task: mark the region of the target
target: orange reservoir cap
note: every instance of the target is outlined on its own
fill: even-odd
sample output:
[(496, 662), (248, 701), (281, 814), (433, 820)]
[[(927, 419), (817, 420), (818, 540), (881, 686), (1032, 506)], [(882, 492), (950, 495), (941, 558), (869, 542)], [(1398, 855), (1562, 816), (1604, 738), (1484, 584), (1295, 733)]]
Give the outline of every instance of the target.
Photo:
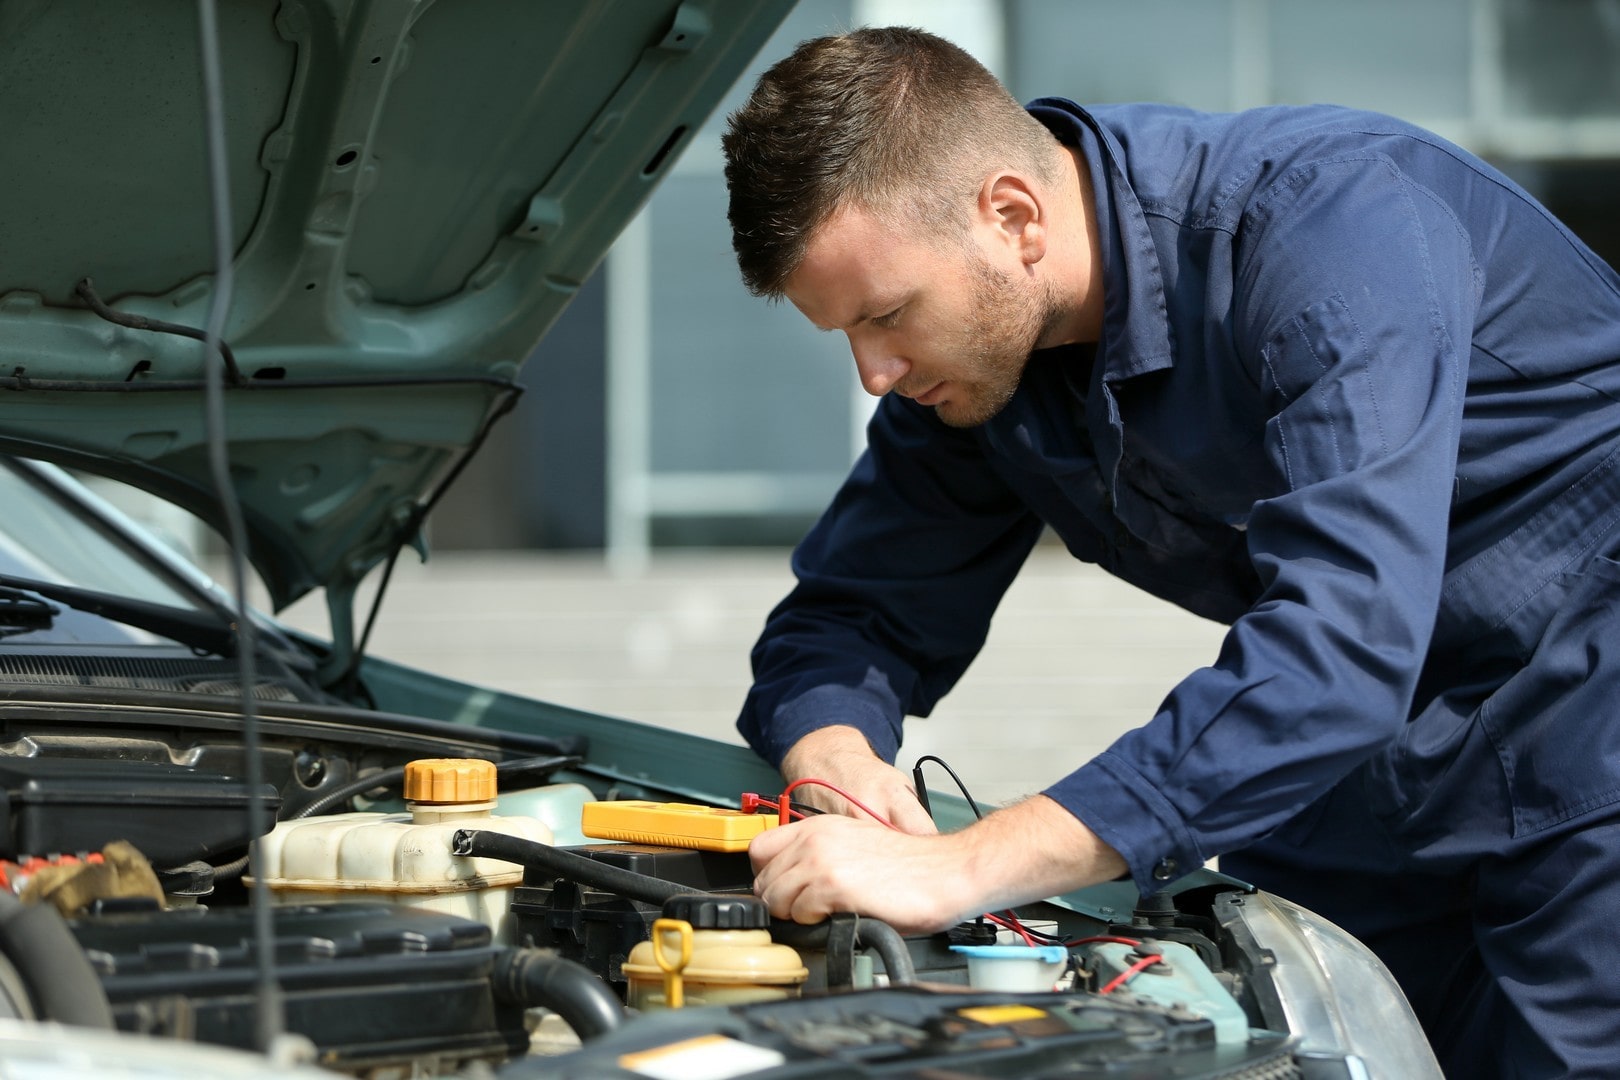
[(496, 768), (493, 762), (480, 759), (441, 759), (415, 759), (405, 766), (403, 795), (406, 801), (416, 803), (443, 804), (477, 803), (495, 800), (497, 793)]
[(745, 851), (752, 837), (778, 824), (776, 816), (691, 804), (624, 800), (585, 803), (582, 813), (582, 832), (586, 837), (724, 852)]

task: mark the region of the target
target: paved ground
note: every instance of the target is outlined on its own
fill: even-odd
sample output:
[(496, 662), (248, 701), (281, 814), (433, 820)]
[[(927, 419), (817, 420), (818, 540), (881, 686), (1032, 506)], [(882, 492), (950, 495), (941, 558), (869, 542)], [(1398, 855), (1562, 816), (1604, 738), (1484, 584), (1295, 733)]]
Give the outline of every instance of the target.
[[(402, 558), (373, 639), (374, 653), (491, 687), (739, 742), (732, 723), (749, 681), (747, 654), (768, 610), (791, 585), (785, 550), (660, 553), (643, 574), (616, 576), (599, 557), (534, 553), (436, 555), (426, 566)], [(932, 718), (910, 721), (901, 764), (931, 752), (951, 762), (981, 801), (999, 803), (1033, 792), (1107, 746), (1121, 732), (1145, 720), (1180, 676), (1215, 657), (1222, 628), (1172, 608), (1073, 561), (1059, 549), (1042, 547), (1032, 559), (1002, 605), (986, 650)], [(305, 600), (285, 614), (290, 622), (325, 633), (324, 610)]]

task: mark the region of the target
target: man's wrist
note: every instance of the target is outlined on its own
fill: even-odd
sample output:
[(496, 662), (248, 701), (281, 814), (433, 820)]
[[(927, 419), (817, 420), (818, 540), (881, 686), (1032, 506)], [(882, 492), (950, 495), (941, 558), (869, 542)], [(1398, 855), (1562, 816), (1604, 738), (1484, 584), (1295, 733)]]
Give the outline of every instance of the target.
[(793, 744), (783, 756), (780, 772), (790, 781), (814, 775), (825, 770), (828, 761), (844, 755), (853, 755), (880, 761), (863, 733), (857, 728), (846, 725), (832, 725), (809, 732)]
[(984, 894), (982, 901), (988, 911), (1057, 895), (1118, 877), (1127, 870), (1125, 860), (1075, 816), (1047, 796), (1039, 795), (994, 812), (961, 833), (965, 847), (963, 870), (968, 879), (981, 883)]

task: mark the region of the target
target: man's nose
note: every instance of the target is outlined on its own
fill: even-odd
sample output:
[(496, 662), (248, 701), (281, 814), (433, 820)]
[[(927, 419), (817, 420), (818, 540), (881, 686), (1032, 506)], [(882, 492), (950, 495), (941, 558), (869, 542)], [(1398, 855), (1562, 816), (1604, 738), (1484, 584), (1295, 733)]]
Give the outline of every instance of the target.
[(866, 392), (874, 396), (881, 396), (889, 392), (909, 371), (910, 365), (881, 339), (871, 335), (851, 335), (850, 343), (861, 383)]

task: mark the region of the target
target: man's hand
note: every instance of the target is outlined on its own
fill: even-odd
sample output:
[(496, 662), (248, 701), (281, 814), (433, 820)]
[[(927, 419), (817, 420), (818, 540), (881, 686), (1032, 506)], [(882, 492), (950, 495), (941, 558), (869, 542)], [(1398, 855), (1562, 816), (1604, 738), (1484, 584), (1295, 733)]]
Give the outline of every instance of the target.
[(964, 872), (953, 836), (919, 836), (891, 830), (870, 820), (859, 820), (828, 814), (764, 831), (750, 843), (749, 853), (756, 872), (754, 893), (766, 901), (773, 915), (809, 925), (821, 921), (835, 911), (854, 911), (883, 920), (903, 933), (926, 932), (952, 925), (975, 906), (972, 876)]
[[(816, 730), (797, 741), (783, 758), (781, 772), (790, 781), (813, 777), (835, 785), (861, 801), (902, 832), (924, 835), (938, 831), (918, 800), (910, 777), (876, 756), (861, 731), (849, 726), (835, 726)], [(794, 802), (803, 802), (829, 812), (866, 819), (868, 815), (820, 785), (805, 785), (793, 791)]]
[(1039, 796), (992, 814), (961, 832), (943, 835), (908, 835), (867, 821), (822, 816), (765, 831), (754, 839), (748, 850), (756, 873), (754, 892), (768, 903), (773, 915), (803, 923), (818, 922), (835, 912), (851, 911), (881, 919), (904, 933), (935, 932), (987, 911), (996, 911), (1116, 877), (1126, 869), (1123, 858), (1053, 800)]

